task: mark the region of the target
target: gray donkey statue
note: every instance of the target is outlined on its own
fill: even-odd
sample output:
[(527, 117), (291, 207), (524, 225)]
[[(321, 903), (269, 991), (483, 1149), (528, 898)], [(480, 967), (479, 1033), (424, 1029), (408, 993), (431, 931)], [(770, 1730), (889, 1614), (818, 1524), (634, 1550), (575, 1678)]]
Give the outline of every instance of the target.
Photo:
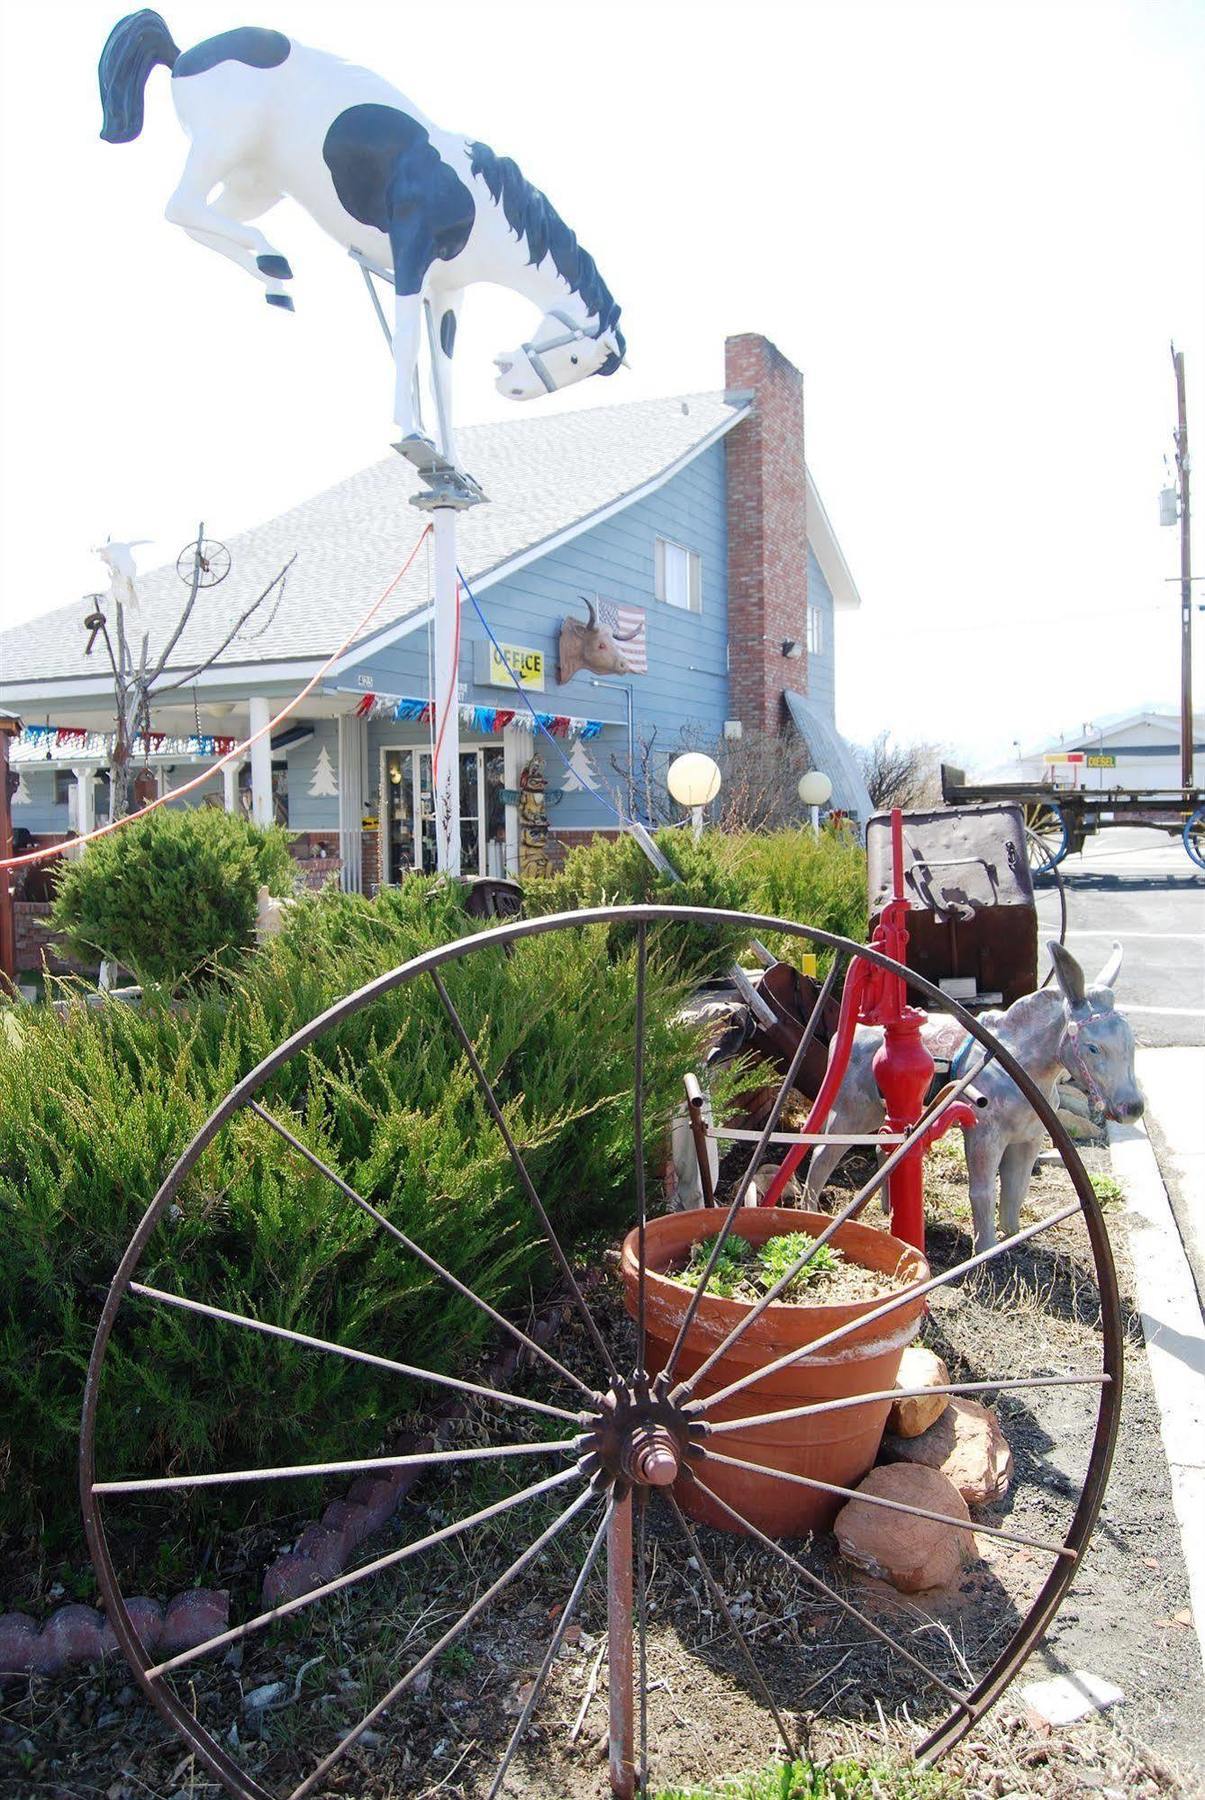
[[(1107, 1118), (1120, 1122), (1137, 1120), (1145, 1109), (1134, 1071), (1134, 1040), (1129, 1024), (1114, 1008), (1113, 988), (1122, 962), (1122, 948), (1117, 942), (1095, 982), (1088, 986), (1079, 963), (1062, 944), (1049, 944), (1057, 985), (1023, 996), (1005, 1011), (985, 1012), (981, 1021), (1016, 1058), (1053, 1105), (1058, 1082), (1066, 1075)], [(1001, 1235), (1015, 1234), (1037, 1156), (1046, 1141), (1045, 1129), (1018, 1088), (1001, 1068), (990, 1062), (972, 1085), (989, 1103), (964, 1135), (975, 1251), (995, 1245), (997, 1200)], [(858, 1027), (848, 1071), (827, 1126), (833, 1132), (869, 1134), (880, 1128), (885, 1112), (870, 1066), (884, 1035), (879, 1028)], [(815, 1208), (831, 1172), (845, 1152), (840, 1146), (820, 1146), (813, 1152), (806, 1180), (806, 1204)], [(965, 1032), (951, 1059), (951, 1075), (960, 1076), (983, 1052)], [(922, 1034), (934, 1049), (953, 1022), (933, 1019)]]

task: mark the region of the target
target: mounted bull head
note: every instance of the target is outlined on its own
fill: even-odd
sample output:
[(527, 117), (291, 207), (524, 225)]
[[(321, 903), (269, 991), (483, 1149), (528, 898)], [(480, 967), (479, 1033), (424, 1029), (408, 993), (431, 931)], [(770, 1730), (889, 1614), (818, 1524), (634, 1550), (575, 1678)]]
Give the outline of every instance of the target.
[(633, 670), (619, 646), (638, 637), (642, 628), (638, 625), (628, 633), (621, 633), (600, 623), (598, 604), (587, 596), (580, 596), (589, 614), (586, 623), (567, 617), (562, 621), (558, 657), (558, 683), (564, 684), (583, 668), (600, 675), (629, 675)]

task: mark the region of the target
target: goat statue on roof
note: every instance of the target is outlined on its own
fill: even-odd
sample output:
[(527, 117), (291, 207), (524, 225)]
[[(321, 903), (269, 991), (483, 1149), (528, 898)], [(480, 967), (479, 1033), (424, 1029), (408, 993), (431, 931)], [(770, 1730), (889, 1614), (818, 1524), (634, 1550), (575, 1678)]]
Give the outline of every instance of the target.
[(267, 28), (228, 29), (181, 52), (161, 15), (145, 8), (122, 19), (111, 32), (98, 64), (105, 142), (130, 142), (142, 131), (145, 82), (158, 63), (169, 67), (175, 111), (192, 145), (165, 215), (202, 245), (224, 255), (263, 286), (269, 306), (293, 311), (291, 264), (276, 244), (253, 224), (288, 194), (365, 267), (389, 276), (394, 290), (395, 419), (405, 444), (423, 445), (416, 379), (424, 306), (429, 307), (432, 388), (444, 456), (453, 463), (451, 371), (460, 308), (466, 286), (485, 281), (515, 289), (542, 310), (533, 340), (497, 357), (497, 391), (514, 400), (529, 400), (619, 368), (626, 354), (618, 307), (592, 259), (543, 193), (486, 144), (439, 128), (391, 84), (371, 72)]

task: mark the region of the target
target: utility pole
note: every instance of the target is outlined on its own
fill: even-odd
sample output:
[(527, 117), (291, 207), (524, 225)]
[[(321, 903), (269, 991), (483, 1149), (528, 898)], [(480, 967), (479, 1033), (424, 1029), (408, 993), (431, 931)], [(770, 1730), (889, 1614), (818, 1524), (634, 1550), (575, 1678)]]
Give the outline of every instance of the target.
[(1194, 785), (1192, 670), (1192, 590), (1190, 500), (1190, 466), (1187, 425), (1184, 356), (1172, 344), (1171, 351), (1177, 394), (1177, 424), (1175, 440), (1179, 493), (1181, 572), (1181, 786), (1187, 790)]

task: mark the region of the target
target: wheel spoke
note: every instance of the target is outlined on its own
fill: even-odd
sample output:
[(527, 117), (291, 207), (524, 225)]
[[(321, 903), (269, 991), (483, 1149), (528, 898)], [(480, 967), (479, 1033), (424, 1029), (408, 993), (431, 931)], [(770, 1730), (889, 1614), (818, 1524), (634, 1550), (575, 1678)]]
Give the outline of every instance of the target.
[(594, 1391), (540, 1344), (491, 1306), (408, 1236), (332, 1169), (282, 1123), (252, 1098), (247, 1107), (280, 1135), (282, 1139), (398, 1243), (458, 1294), (469, 1301), (524, 1347), (592, 1400), (596, 1398)]
[(1108, 1386), (1113, 1378), (1105, 1373), (1057, 1377), (1008, 1378), (961, 1383), (940, 1384), (920, 1389), (886, 1389), (801, 1405), (792, 1408), (717, 1422), (706, 1422), (707, 1437), (744, 1431), (757, 1426), (779, 1423), (855, 1407), (874, 1401), (924, 1398), (932, 1394), (965, 1395), (981, 1392), (1020, 1390), (1045, 1387), (1089, 1385)]
[(1080, 1215), (1081, 1209), (1077, 1200), (944, 1272), (902, 1289), (881, 1305), (789, 1353), (756, 1369), (705, 1398), (688, 1402), (686, 1410), (699, 1413), (787, 1368), (844, 1339), (852, 1333), (893, 1313), (911, 1300), (922, 1296), (993, 1260), (1035, 1236), (1070, 1218)]
[(635, 1185), (637, 1220), (637, 1317), (636, 1372), (638, 1381), (645, 1378), (646, 1248), (646, 1213), (644, 1123), (644, 1089), (645, 1015), (647, 960), (647, 928), (642, 921), (637, 927), (637, 953), (634, 1036), (634, 1079), (633, 1112), (635, 1148)]
[(703, 1492), (742, 1529), (769, 1549), (826, 1598), (863, 1626), (865, 1630), (913, 1667), (929, 1682), (940, 1689), (958, 1706), (965, 1705), (965, 1697), (927, 1667), (837, 1591), (831, 1587), (781, 1545), (764, 1533), (691, 1472), (692, 1477)]
[(496, 1403), (519, 1407), (579, 1424), (588, 1415), (572, 1413), (560, 1407), (414, 1366), (258, 1320), (132, 1281), (128, 1292), (226, 1323), (232, 1324), (308, 1348), (339, 1355), (347, 1359), (386, 1369), (412, 1379), (429, 1382)]
[(501, 1136), (520, 1184), (538, 1220), (590, 1336), (612, 1380), (619, 1381), (619, 1371), (582, 1293), (570, 1264), (535, 1188), (480, 1059), (437, 969), (432, 968), (429, 973), (441, 1003)]
[(688, 1396), (702, 1377), (721, 1359), (789, 1285), (842, 1226), (857, 1214), (885, 1183), (903, 1158), (910, 1153), (936, 1116), (955, 1100), (980, 1074), (992, 1057), (989, 1052), (976, 1067), (940, 1093), (910, 1132), (882, 1163), (871, 1178), (831, 1220), (773, 1286), (755, 1303), (689, 1378), (680, 1384), (677, 1392), (680, 1397)]
[(496, 1447), (480, 1447), (321, 1463), (155, 1478), (133, 1479), (93, 1483), (92, 1492), (100, 1495), (174, 1490), (271, 1480), (314, 1477), (437, 1464), (442, 1465), (483, 1461), (511, 1457), (580, 1451), (579, 1439), (567, 1439), (554, 1442), (525, 1443)]
[(325, 1583), (194, 1646), (147, 1670), (148, 1679), (160, 1677), (221, 1647), (239, 1641), (271, 1624), (406, 1560), (524, 1503), (554, 1490), (572, 1480), (577, 1471), (565, 1470), (489, 1505), (464, 1519), (452, 1523)]
[(320, 1783), (332, 1767), (440, 1654), (464, 1632), (487, 1606), (523, 1571), (596, 1495), (587, 1487), (466, 1611), (457, 1622), (430, 1647), (407, 1672), (340, 1741), (303, 1782), (292, 1791), (289, 1800), (301, 1800)]
[(801, 1475), (772, 1466), (755, 1463), (704, 1449), (703, 1460), (776, 1479), (814, 1491), (824, 1492), (888, 1510), (918, 1517), (962, 1531), (980, 1532), (1014, 1544), (1075, 1560), (1076, 1552), (1064, 1544), (1013, 1532), (1006, 1529), (962, 1520), (921, 1507), (892, 1500), (833, 1483)]
[(732, 1615), (725, 1596), (713, 1574), (694, 1533), (671, 1490), (666, 1489), (665, 1494), (711, 1594), (736, 1642), (754, 1684), (761, 1694), (778, 1727), (783, 1742), (792, 1758), (798, 1758), (798, 1748), (782, 1717), (768, 1686), (757, 1665), (747, 1641)]
[(551, 1640), (488, 1794), (486, 1800), (496, 1800), (512, 1760), (542, 1695), (548, 1677), (568, 1627), (576, 1613), (583, 1592), (603, 1543), (614, 1505), (612, 1498), (599, 1525), (570, 1595), (559, 1617)]
[(820, 1023), (823, 1012), (833, 991), (840, 966), (840, 957), (835, 955), (815, 1005), (807, 1021), (742, 1179), (738, 1183), (701, 1277), (692, 1294), (663, 1371), (664, 1382), (671, 1381), (689, 1331), (744, 1199), (744, 1195), (762, 1162), (770, 1138)]

